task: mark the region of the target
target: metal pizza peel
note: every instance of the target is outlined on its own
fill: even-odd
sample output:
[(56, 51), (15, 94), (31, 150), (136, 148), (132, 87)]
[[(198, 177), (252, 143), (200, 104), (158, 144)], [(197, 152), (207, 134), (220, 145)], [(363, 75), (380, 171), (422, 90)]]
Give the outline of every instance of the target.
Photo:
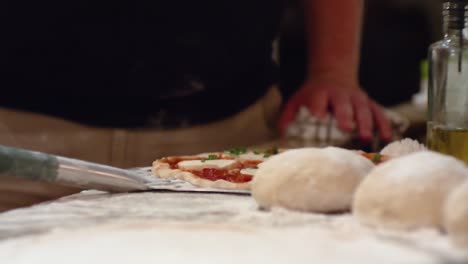
[(38, 152), (23, 149), (4, 146), (0, 145), (0, 177), (16, 177), (36, 181), (40, 181), (54, 183), (86, 189), (91, 189), (112, 192), (148, 191), (152, 190), (173, 191), (208, 192), (239, 193), (249, 193), (248, 191), (238, 190), (229, 190), (198, 187), (184, 181), (173, 179), (163, 179), (152, 175), (151, 168), (140, 168), (127, 170), (105, 165)]

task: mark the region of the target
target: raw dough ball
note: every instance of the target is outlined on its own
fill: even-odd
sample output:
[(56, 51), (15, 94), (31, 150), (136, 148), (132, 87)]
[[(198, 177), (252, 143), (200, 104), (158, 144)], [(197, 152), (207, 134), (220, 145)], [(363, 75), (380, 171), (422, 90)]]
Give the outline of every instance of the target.
[(417, 141), (409, 138), (406, 138), (399, 141), (396, 141), (391, 143), (386, 146), (381, 150), (380, 154), (392, 157), (398, 157), (421, 151), (425, 151), (427, 150), (425, 146)]
[(326, 212), (349, 210), (355, 189), (364, 177), (374, 166), (371, 161), (352, 151), (333, 147), (323, 149), (315, 148), (307, 148), (290, 150), (272, 157), (260, 165), (251, 184), (252, 195), (260, 206), (266, 208), (277, 206), (303, 211)]
[(442, 227), (442, 211), (443, 203), (451, 190), (468, 178), (468, 170), (462, 162), (448, 156), (428, 151), (415, 153), (399, 158), (393, 159), (375, 167), (359, 186), (355, 194), (353, 204), (353, 213), (361, 222), (374, 226), (379, 226), (400, 229), (406, 229), (422, 227)]
[(456, 244), (468, 248), (468, 181), (461, 186), (456, 188), (449, 196), (445, 204), (444, 211), (444, 226), (447, 231)]

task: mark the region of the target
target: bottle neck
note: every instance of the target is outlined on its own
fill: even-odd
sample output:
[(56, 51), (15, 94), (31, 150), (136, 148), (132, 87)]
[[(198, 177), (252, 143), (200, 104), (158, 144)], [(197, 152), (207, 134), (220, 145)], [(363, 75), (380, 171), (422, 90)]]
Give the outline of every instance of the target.
[(462, 38), (466, 39), (467, 38), (468, 6), (468, 0), (446, 0), (443, 5), (443, 18), (444, 26), (445, 38)]
[(464, 28), (460, 33), (460, 30), (456, 29), (445, 28), (444, 37), (447, 39), (458, 39), (461, 37), (465, 40), (467, 40), (468, 42), (468, 28)]

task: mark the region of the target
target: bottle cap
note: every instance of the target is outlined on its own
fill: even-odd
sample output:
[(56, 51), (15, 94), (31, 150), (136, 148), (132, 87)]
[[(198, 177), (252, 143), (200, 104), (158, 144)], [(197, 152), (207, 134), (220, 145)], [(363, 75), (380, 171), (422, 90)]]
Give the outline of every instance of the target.
[(444, 2), (443, 7), (443, 11), (444, 21), (450, 29), (456, 29), (460, 30), (464, 28), (466, 22), (465, 18), (468, 17), (467, 10), (468, 12), (468, 0), (449, 0)]

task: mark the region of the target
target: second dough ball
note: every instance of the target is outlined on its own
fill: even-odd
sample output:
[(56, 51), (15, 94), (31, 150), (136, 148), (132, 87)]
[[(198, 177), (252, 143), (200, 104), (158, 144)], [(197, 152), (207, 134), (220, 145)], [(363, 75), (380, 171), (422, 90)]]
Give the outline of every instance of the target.
[(409, 229), (425, 227), (433, 227), (440, 228), (442, 224), (442, 214), (443, 204), (450, 191), (463, 182), (468, 176), (468, 172), (463, 162), (448, 156), (427, 151), (412, 154), (388, 161), (376, 167), (366, 178), (357, 189), (353, 203), (353, 213), (362, 222), (369, 225), (397, 229)]
[(461, 186), (456, 188), (449, 196), (445, 204), (444, 211), (444, 225), (449, 235), (455, 243), (459, 245), (468, 249), (468, 181)]
[(253, 179), (251, 187), (252, 195), (260, 206), (266, 208), (278, 206), (300, 211), (327, 212), (340, 211), (349, 209), (355, 189), (361, 181), (374, 166), (372, 162), (353, 151), (333, 147), (329, 147), (324, 149), (312, 148), (290, 150), (275, 156), (261, 164)]

